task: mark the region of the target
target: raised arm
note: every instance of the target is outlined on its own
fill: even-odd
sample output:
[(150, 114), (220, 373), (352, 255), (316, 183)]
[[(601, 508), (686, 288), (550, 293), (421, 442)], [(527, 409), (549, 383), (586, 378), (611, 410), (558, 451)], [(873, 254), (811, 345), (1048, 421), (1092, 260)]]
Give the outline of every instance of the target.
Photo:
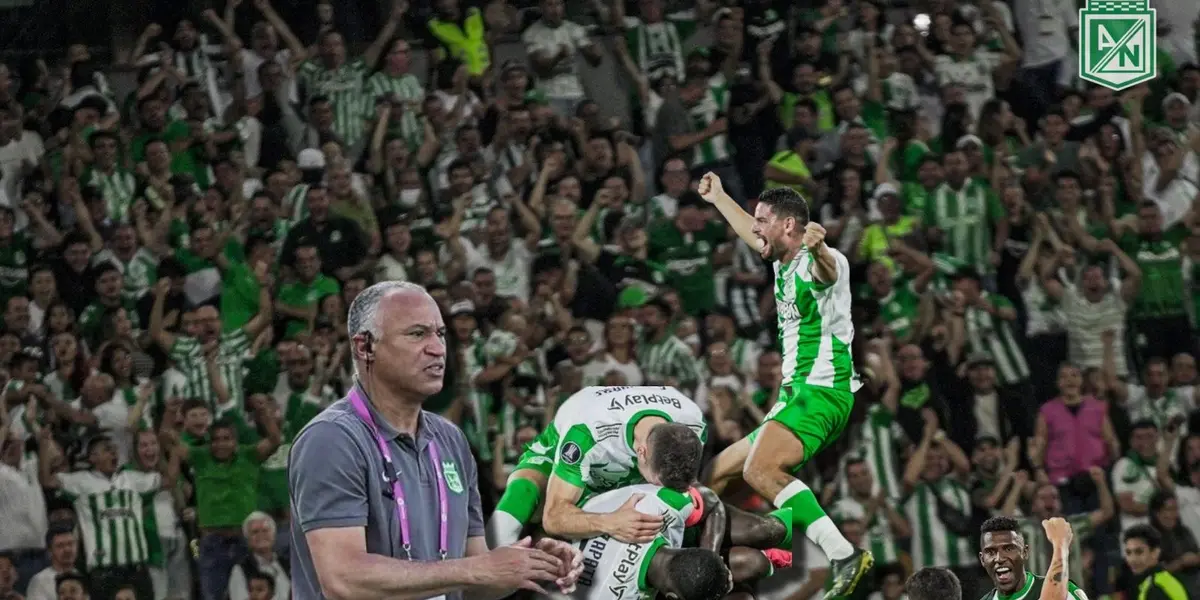
[(755, 218), (739, 206), (737, 202), (724, 191), (720, 179), (716, 174), (709, 172), (702, 177), (699, 185), (698, 192), (705, 200), (714, 205), (741, 239), (756, 251), (763, 251), (763, 243), (757, 235), (753, 233)]

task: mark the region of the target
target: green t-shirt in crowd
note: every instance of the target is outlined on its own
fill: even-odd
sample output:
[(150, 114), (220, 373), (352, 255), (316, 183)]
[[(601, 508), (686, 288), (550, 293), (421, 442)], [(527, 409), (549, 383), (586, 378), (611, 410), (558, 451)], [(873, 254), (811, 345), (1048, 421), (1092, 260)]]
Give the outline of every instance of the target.
[(220, 314), (224, 331), (232, 331), (243, 327), (260, 311), (259, 300), (261, 286), (247, 263), (231, 261), (229, 267), (223, 275), (222, 289), (220, 297)]
[(1130, 317), (1134, 319), (1175, 317), (1187, 314), (1187, 297), (1184, 275), (1184, 259), (1183, 244), (1190, 232), (1180, 224), (1164, 231), (1162, 235), (1154, 238), (1129, 234), (1123, 237), (1120, 244), (1123, 251), (1137, 263), (1142, 273), (1141, 286), (1131, 308)]
[(194, 476), (196, 492), (197, 521), (200, 528), (223, 528), (240, 527), (247, 516), (258, 508), (258, 492), (261, 461), (258, 457), (256, 447), (252, 445), (239, 445), (232, 460), (225, 462), (219, 462), (213, 458), (209, 447), (191, 447), (189, 457)]
[(29, 271), (28, 265), (32, 258), (33, 248), (31, 241), (24, 233), (14, 233), (7, 243), (0, 245), (0, 298), (6, 307), (8, 298), (26, 294)]
[[(340, 294), (340, 287), (337, 281), (323, 274), (319, 274), (309, 283), (297, 281), (283, 285), (279, 291), (277, 298), (280, 303), (289, 307), (305, 309), (317, 306), (325, 297)], [(304, 332), (308, 327), (307, 322), (289, 317), (285, 332), (285, 338), (292, 338)]]
[(717, 301), (712, 258), (718, 246), (728, 240), (724, 225), (716, 222), (706, 223), (703, 229), (694, 233), (682, 233), (673, 222), (664, 222), (650, 228), (649, 259), (665, 264), (670, 285), (679, 295), (684, 310), (687, 314), (695, 316), (714, 307)]

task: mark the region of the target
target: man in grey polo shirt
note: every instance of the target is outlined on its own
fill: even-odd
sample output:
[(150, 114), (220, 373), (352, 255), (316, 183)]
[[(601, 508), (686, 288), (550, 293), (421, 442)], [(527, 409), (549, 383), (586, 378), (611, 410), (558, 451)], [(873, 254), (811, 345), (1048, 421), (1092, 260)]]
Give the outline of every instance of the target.
[(308, 424), (293, 443), (289, 463), (289, 486), (292, 504), (292, 580), (295, 600), (374, 598), (472, 600), (503, 597), (517, 588), (542, 592), (541, 583), (550, 582), (569, 594), (583, 568), (578, 550), (563, 542), (546, 539), (533, 544), (528, 540), (489, 551), (485, 540), (478, 488), (477, 468), (461, 430), (437, 415), (421, 410), (422, 401), (441, 390), (445, 366), (445, 324), (436, 302), (419, 285), (384, 281), (365, 290), (352, 303), (347, 320), (357, 378), (353, 390)]

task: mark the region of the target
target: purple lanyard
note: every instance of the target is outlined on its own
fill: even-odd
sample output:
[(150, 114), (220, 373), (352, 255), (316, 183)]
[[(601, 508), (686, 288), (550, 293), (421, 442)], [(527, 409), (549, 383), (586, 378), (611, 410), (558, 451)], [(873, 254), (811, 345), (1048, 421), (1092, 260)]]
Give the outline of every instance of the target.
[[(400, 525), (401, 544), (405, 554), (405, 559), (411, 559), (411, 539), (406, 500), (387, 442), (380, 432), (367, 406), (362, 392), (356, 384), (349, 395), (349, 400), (356, 413), (372, 432), (388, 470)], [(442, 560), (446, 559), (448, 552), (448, 494), (436, 442), (431, 439), (428, 444), (428, 450), (435, 471), (440, 510), (439, 555)]]

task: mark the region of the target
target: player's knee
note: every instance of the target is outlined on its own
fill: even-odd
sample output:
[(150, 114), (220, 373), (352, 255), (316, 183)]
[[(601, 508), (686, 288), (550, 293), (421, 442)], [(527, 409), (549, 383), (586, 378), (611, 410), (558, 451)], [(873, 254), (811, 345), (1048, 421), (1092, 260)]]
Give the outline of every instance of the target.
[(539, 495), (544, 493), (548, 482), (548, 478), (545, 474), (538, 470), (525, 468), (516, 470), (508, 477), (508, 483), (511, 487), (512, 482), (519, 480), (529, 481), (535, 485), (538, 491)]
[(759, 550), (743, 547), (730, 548), (728, 555), (728, 564), (735, 583), (754, 581), (767, 577), (770, 573), (772, 568), (770, 560)]

